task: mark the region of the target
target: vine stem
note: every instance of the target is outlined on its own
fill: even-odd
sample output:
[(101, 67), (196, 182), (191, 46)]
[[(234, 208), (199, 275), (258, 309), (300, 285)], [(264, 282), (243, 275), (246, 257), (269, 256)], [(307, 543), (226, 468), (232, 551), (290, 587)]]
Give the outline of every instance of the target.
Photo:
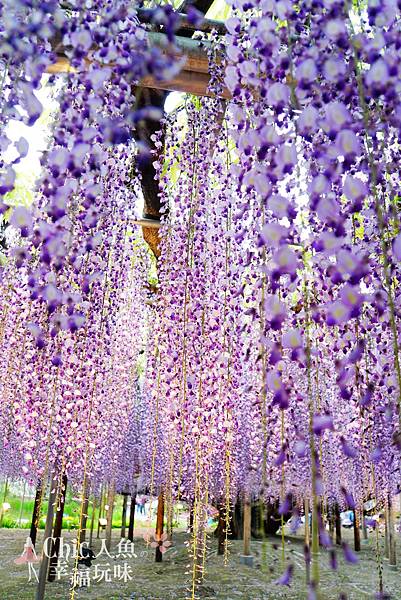
[[(306, 348), (307, 378), (307, 385), (309, 404), (309, 437), (311, 461), (312, 504), (312, 563), (311, 582), (317, 595), (318, 595), (319, 577), (319, 522), (318, 517), (319, 497), (317, 493), (317, 456), (313, 428), (314, 402), (312, 384), (311, 338), (310, 335), (310, 329), (311, 323), (310, 319), (309, 292), (306, 276), (304, 272), (304, 298), (305, 320)], [(306, 258), (304, 254), (304, 263), (306, 263)]]

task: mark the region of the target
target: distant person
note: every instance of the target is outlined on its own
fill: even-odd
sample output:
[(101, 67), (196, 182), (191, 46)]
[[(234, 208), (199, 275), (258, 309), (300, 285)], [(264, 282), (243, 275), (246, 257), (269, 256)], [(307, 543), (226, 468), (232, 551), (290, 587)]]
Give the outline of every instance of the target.
[(141, 495), (137, 501), (138, 511), (139, 515), (144, 515), (145, 517), (145, 511), (146, 497), (143, 495)]

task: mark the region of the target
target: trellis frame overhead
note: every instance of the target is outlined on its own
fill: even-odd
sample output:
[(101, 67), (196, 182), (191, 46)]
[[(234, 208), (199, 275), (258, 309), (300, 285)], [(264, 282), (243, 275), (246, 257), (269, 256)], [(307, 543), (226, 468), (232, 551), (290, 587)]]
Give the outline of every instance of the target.
[[(209, 70), (209, 61), (207, 53), (210, 46), (210, 42), (177, 35), (175, 37), (173, 54), (178, 60), (182, 60), (183, 66), (178, 75), (168, 81), (158, 80), (153, 77), (147, 77), (138, 83), (138, 87), (180, 92), (201, 96), (211, 96), (215, 95), (208, 88), (210, 79)], [(203, 23), (196, 27), (188, 22), (185, 15), (178, 13), (180, 18), (180, 29), (181, 33), (185, 32), (191, 35), (195, 31), (209, 32), (215, 30), (221, 33), (225, 31), (224, 22), (205, 19)], [(67, 73), (73, 70), (62, 46), (56, 46), (57, 60), (46, 70), (50, 73)], [(154, 46), (171, 51), (171, 45), (168, 41), (165, 33), (149, 31), (147, 35), (150, 46)], [(150, 11), (142, 10), (139, 14), (144, 23), (150, 22)], [(227, 88), (222, 88), (221, 97), (226, 99), (231, 96)], [(89, 55), (88, 64), (91, 59)]]
[[(137, 13), (139, 21), (150, 28), (147, 34), (149, 44), (164, 49), (181, 61), (182, 67), (178, 74), (170, 80), (158, 80), (153, 77), (146, 77), (135, 86), (143, 90), (139, 99), (140, 104), (156, 106), (164, 112), (164, 103), (168, 92), (186, 93), (201, 97), (213, 97), (214, 93), (209, 90), (210, 78), (210, 69), (208, 51), (212, 44), (206, 40), (195, 39), (191, 37), (197, 32), (209, 33), (213, 31), (223, 35), (226, 31), (226, 22), (207, 18), (196, 24), (191, 23), (184, 12), (189, 2), (184, 0), (176, 10), (177, 26), (174, 38), (174, 51), (162, 26), (153, 23), (154, 10), (140, 8)], [(153, 159), (142, 161), (137, 167), (141, 174), (142, 190), (144, 198), (144, 216), (136, 223), (142, 227), (143, 236), (155, 256), (159, 256), (160, 199), (156, 173), (153, 166)], [(145, 119), (133, 136), (145, 143), (152, 151), (152, 155), (160, 153), (154, 146), (152, 136), (160, 127), (161, 123)], [(52, 74), (74, 72), (62, 44), (58, 40), (55, 44), (57, 59), (46, 71)], [(205, 15), (213, 4), (213, 0), (196, 0), (190, 4)], [(229, 99), (231, 95), (228, 89), (222, 86), (219, 97), (223, 99)], [(68, 2), (63, 7), (68, 9)], [(88, 65), (91, 59), (88, 55)]]

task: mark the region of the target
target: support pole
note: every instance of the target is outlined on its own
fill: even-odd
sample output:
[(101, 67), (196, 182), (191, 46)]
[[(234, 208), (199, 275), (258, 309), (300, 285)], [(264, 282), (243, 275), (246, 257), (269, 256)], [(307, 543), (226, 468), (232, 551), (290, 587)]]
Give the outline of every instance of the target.
[(53, 533), (53, 537), (51, 546), (48, 577), (48, 581), (51, 582), (56, 579), (56, 572), (61, 543), (62, 525), (66, 494), (67, 482), (67, 477), (64, 475), (62, 479), (62, 488), (59, 497), (60, 499), (57, 508)]
[(101, 489), (99, 507), (98, 521), (97, 530), (97, 539), (99, 539), (100, 533), (100, 518), (102, 517), (103, 511), (104, 502), (105, 492), (103, 487), (102, 485)]
[(319, 498), (317, 494), (315, 489), (313, 490), (312, 507), (312, 528), (311, 551), (311, 556), (312, 560), (311, 565), (312, 566), (311, 573), (311, 582), (314, 586), (315, 590), (317, 590), (319, 583)]
[(335, 520), (335, 517), (333, 507), (331, 507), (327, 516), (328, 517), (329, 533), (330, 538), (333, 543), (334, 540)]
[(52, 534), (54, 513), (54, 508), (57, 496), (57, 477), (52, 477), (50, 481), (50, 489), (47, 514), (43, 542), (42, 558), (39, 573), (39, 579), (36, 592), (35, 600), (44, 600), (46, 580), (47, 578), (50, 552), (48, 551), (49, 545), (48, 541)]
[(243, 554), (247, 557), (251, 555), (250, 547), (251, 533), (251, 502), (247, 496), (244, 501), (243, 532)]
[(389, 494), (388, 499), (388, 527), (389, 549), (389, 565), (392, 567), (396, 567), (397, 563), (396, 556), (396, 543), (394, 525), (394, 513), (391, 496)]
[(194, 519), (194, 505), (193, 501), (192, 501), (189, 506), (189, 533), (191, 534), (193, 533)]
[(85, 488), (83, 492), (83, 503), (82, 510), (79, 527), (78, 551), (81, 547), (81, 544), (85, 541), (86, 535), (87, 520), (88, 516), (89, 498), (89, 486), (87, 482)]
[(390, 552), (389, 549), (389, 512), (388, 503), (386, 500), (385, 513), (385, 525), (384, 546), (384, 558), (389, 559)]
[(218, 530), (217, 528), (218, 540), (218, 546), (217, 555), (224, 555), (225, 549), (225, 535), (226, 521), (224, 515), (224, 507), (219, 507)]
[(128, 540), (132, 542), (134, 541), (134, 529), (135, 519), (136, 497), (136, 493), (135, 493), (131, 495), (130, 512), (129, 522), (128, 533)]
[(39, 522), (41, 506), (42, 494), (42, 485), (39, 481), (36, 491), (33, 510), (30, 531), (30, 538), (34, 547), (36, 543), (37, 531)]
[(2, 504), (0, 507), (0, 527), (3, 525), (4, 513), (5, 512), (3, 507), (7, 497), (8, 491), (8, 478), (6, 478), (5, 481), (4, 491)]
[(336, 541), (336, 545), (337, 545), (341, 546), (342, 542), (341, 520), (340, 511), (338, 503), (336, 503), (335, 508), (335, 525)]
[[(157, 513), (156, 526), (156, 539), (160, 539), (163, 533), (164, 523), (164, 495), (162, 491), (158, 497)], [(162, 562), (162, 553), (159, 546), (157, 546), (155, 554), (155, 562)]]
[(126, 524), (127, 502), (128, 498), (127, 494), (124, 494), (123, 497), (122, 517), (121, 530), (121, 538), (125, 538), (126, 526)]
[(360, 534), (359, 523), (359, 514), (357, 510), (353, 510), (353, 512), (354, 517), (353, 521), (354, 543), (354, 549), (356, 552), (360, 552), (361, 548)]
[(309, 498), (305, 498), (304, 504), (305, 524), (305, 545), (309, 547), (310, 545), (310, 520), (309, 522), (310, 505)]
[(114, 505), (115, 491), (114, 486), (114, 482), (109, 485), (108, 497), (107, 501), (108, 507), (107, 515), (106, 534), (106, 547), (109, 552), (111, 548), (112, 534), (112, 525)]
[(364, 544), (367, 540), (368, 542), (368, 534), (364, 512), (362, 507), (361, 517), (362, 521), (362, 535)]
[(95, 516), (97, 505), (97, 501), (96, 496), (93, 497), (92, 510), (90, 527), (89, 546), (91, 548), (92, 548), (93, 542), (93, 536), (94, 528)]

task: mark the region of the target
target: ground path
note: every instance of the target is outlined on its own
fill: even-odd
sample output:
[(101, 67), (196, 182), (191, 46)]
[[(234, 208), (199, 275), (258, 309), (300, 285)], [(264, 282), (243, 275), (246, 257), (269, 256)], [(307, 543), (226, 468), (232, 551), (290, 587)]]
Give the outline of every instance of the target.
[[(120, 545), (116, 529), (110, 558), (103, 551), (89, 571), (90, 585), (77, 590), (74, 600), (183, 600), (187, 599), (189, 561), (188, 552), (184, 543), (187, 537), (183, 532), (174, 536), (174, 546), (167, 551), (162, 564), (153, 562), (154, 551), (148, 547), (139, 532), (133, 548)], [(294, 563), (294, 577), (290, 588), (278, 586), (273, 582), (283, 573), (281, 553), (281, 538), (269, 538), (265, 543), (252, 541), (252, 550), (255, 555), (255, 567), (251, 568), (241, 565), (239, 561), (241, 542), (231, 542), (229, 564), (224, 566), (224, 558), (216, 554), (216, 541), (211, 536), (209, 545), (206, 581), (200, 592), (200, 598), (220, 600), (304, 600), (306, 596), (302, 537), (291, 537), (286, 540), (286, 560)], [(363, 546), (358, 564), (352, 566), (345, 563), (339, 550), (339, 570), (335, 574), (329, 567), (327, 553), (323, 552), (320, 560), (322, 588), (321, 600), (338, 600), (340, 592), (346, 593), (348, 600), (373, 600), (377, 585), (377, 570), (372, 537), (368, 544)], [(22, 551), (28, 530), (0, 529), (0, 600), (34, 600), (35, 582), (28, 582), (27, 565), (17, 566), (13, 561)], [(60, 580), (48, 585), (46, 600), (69, 600), (69, 578), (72, 572), (73, 560), (69, 559), (60, 573)], [(391, 594), (392, 600), (401, 600), (401, 581), (400, 570), (392, 572), (385, 561), (384, 566), (385, 590)], [(74, 532), (65, 532), (66, 548), (74, 538)], [(95, 540), (95, 552), (101, 550), (101, 540)]]

